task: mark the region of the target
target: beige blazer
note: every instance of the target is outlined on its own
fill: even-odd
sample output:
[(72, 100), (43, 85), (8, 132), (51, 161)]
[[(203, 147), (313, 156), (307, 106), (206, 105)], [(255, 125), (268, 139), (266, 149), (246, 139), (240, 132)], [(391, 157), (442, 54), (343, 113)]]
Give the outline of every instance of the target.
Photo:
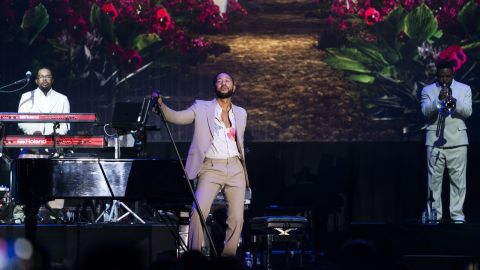
[[(194, 132), (191, 144), (189, 150), (185, 168), (187, 172), (189, 179), (193, 179), (197, 177), (205, 158), (206, 153), (212, 144), (214, 127), (215, 107), (217, 101), (214, 99), (209, 101), (197, 100), (190, 107), (185, 110), (180, 111), (176, 111), (169, 108), (164, 104), (161, 107), (167, 121), (177, 124), (189, 124), (194, 123)], [(236, 136), (238, 150), (240, 154), (245, 173), (247, 188), (249, 184), (245, 161), (244, 140), (244, 134), (246, 126), (247, 116), (246, 110), (240, 107), (233, 105), (232, 109), (235, 118), (237, 131), (237, 138)]]
[[(453, 80), (451, 85), (452, 91), (452, 95), (457, 101), (455, 110), (453, 114), (445, 118), (445, 123), (444, 136), (446, 143), (440, 147), (452, 147), (464, 145), (468, 145), (467, 128), (465, 124), (465, 119), (472, 115), (472, 97), (471, 88), (467, 85), (454, 80)], [(426, 86), (422, 89), (421, 96), (421, 106), (422, 112), (425, 117), (427, 122), (426, 133), (426, 139), (425, 144), (428, 146), (434, 146), (436, 141), (439, 139), (436, 135), (436, 131), (438, 122), (438, 107), (441, 103), (438, 99), (441, 86), (437, 82)]]

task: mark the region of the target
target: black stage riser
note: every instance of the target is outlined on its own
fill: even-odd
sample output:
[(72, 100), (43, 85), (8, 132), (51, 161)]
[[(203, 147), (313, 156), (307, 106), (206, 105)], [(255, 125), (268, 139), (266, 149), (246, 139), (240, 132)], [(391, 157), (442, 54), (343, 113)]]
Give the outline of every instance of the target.
[[(101, 225), (52, 225), (39, 225), (37, 229), (37, 241), (40, 247), (44, 249), (50, 254), (53, 265), (62, 265), (73, 266), (77, 261), (77, 259), (86, 259), (98, 256), (107, 260), (114, 258), (120, 262), (126, 262), (130, 260), (147, 266), (160, 254), (167, 252), (170, 254), (175, 253), (176, 247), (175, 241), (168, 229), (177, 229), (163, 225), (119, 225), (121, 224)], [(7, 240), (12, 240), (20, 237), (24, 237), (24, 225), (0, 225), (0, 237)], [(129, 257), (121, 257), (124, 251), (133, 251)]]
[(413, 269), (461, 269), (470, 263), (479, 261), (480, 255), (480, 224), (435, 224), (431, 225), (417, 224), (405, 224), (355, 223), (351, 225), (350, 237), (351, 241), (364, 240), (373, 244), (379, 256), (393, 260), (401, 260), (409, 265)]

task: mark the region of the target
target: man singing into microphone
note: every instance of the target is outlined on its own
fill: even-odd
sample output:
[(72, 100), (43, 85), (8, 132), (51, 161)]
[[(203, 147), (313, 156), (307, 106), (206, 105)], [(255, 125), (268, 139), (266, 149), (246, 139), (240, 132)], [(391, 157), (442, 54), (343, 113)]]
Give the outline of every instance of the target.
[[(43, 67), (38, 70), (35, 82), (36, 82), (37, 88), (22, 95), (19, 103), (18, 112), (21, 113), (70, 113), (70, 105), (68, 99), (65, 95), (59, 93), (52, 89), (53, 79), (51, 69)], [(54, 125), (53, 123), (19, 123), (18, 126), (26, 135), (50, 135), (53, 133)], [(46, 158), (50, 157), (52, 153), (48, 152), (48, 149), (34, 150), (36, 149), (22, 149), (19, 158)], [(56, 132), (60, 135), (63, 135), (67, 133), (69, 129), (69, 123), (61, 123)], [(57, 200), (49, 202), (49, 206), (55, 209), (59, 209), (63, 208), (64, 200)]]
[[(224, 193), (227, 204), (227, 228), (222, 256), (234, 256), (236, 252), (243, 225), (243, 219), (245, 190), (248, 185), (248, 178), (245, 164), (244, 141), (244, 132), (246, 127), (247, 113), (243, 108), (233, 105), (231, 100), (236, 88), (233, 78), (228, 73), (219, 73), (214, 78), (213, 84), (216, 98), (210, 101), (196, 100), (192, 106), (183, 111), (175, 111), (167, 107), (162, 101), (161, 96), (158, 100), (158, 105), (164, 114), (167, 121), (177, 124), (187, 124), (194, 123), (195, 128), (186, 163), (186, 169), (189, 179), (197, 178), (198, 182), (195, 193), (203, 216), (207, 217), (214, 199), (220, 190)], [(190, 250), (201, 250), (204, 233), (195, 205), (191, 213), (188, 244)]]
[[(450, 180), (450, 217), (452, 222), (457, 223), (465, 223), (465, 217), (463, 211), (463, 207), (466, 191), (466, 174), (467, 152), (468, 139), (464, 120), (472, 114), (472, 96), (470, 87), (453, 79), (454, 72), (452, 64), (446, 61), (437, 62), (437, 81), (423, 88), (421, 94), (421, 109), (427, 121), (426, 136), (426, 141), (428, 172), (428, 186), (433, 198), (432, 207), (437, 213), (437, 220), (442, 220), (442, 211), (441, 192), (443, 176), (445, 167), (447, 168)], [(454, 108), (449, 111), (447, 107)], [(439, 115), (443, 112), (443, 116)], [(441, 130), (437, 129), (441, 126)]]

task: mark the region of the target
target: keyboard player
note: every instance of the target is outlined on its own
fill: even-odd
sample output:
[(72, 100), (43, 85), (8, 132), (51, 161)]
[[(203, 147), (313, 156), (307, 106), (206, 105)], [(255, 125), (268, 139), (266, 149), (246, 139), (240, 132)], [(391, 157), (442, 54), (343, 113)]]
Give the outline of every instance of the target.
[[(54, 81), (51, 69), (46, 67), (43, 67), (38, 70), (35, 81), (37, 88), (22, 95), (19, 103), (18, 112), (21, 113), (70, 113), (70, 106), (68, 97), (52, 89), (52, 86)], [(54, 131), (54, 123), (19, 123), (18, 125), (25, 135), (51, 135)], [(48, 158), (52, 155), (51, 150), (47, 149), (27, 149), (23, 148), (20, 153), (19, 158)], [(48, 203), (48, 205), (53, 209), (62, 209), (64, 204), (64, 199), (57, 199)], [(64, 135), (68, 132), (70, 127), (68, 123), (60, 123), (59, 127), (56, 131), (58, 135)]]

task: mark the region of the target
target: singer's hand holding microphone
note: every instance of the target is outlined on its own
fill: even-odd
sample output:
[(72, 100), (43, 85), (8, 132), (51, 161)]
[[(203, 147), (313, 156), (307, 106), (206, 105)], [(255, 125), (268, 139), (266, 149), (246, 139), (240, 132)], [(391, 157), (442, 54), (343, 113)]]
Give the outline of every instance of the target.
[(158, 111), (163, 104), (163, 99), (168, 99), (171, 97), (169, 96), (162, 96), (158, 90), (154, 90), (151, 95), (151, 102), (152, 110), (157, 113), (158, 113)]

